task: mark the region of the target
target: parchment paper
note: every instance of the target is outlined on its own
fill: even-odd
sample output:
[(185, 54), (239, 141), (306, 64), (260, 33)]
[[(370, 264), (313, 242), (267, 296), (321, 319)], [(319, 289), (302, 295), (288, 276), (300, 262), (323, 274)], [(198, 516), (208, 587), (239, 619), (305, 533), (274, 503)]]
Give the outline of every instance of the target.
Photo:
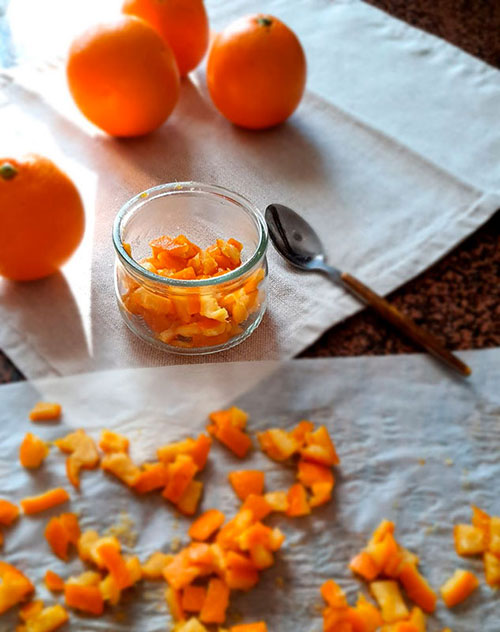
[[(82, 527), (101, 531), (122, 520), (121, 511), (133, 519), (139, 536), (134, 550), (143, 560), (155, 549), (168, 550), (173, 539), (185, 543), (188, 520), (179, 516), (156, 494), (138, 499), (118, 482), (99, 471), (83, 472), (81, 495), (66, 484), (63, 455), (54, 450), (38, 473), (23, 471), (16, 458), (22, 434), (30, 430), (48, 440), (65, 434), (70, 428), (85, 427), (96, 439), (102, 427), (114, 428), (130, 436), (134, 460), (153, 459), (156, 446), (203, 430), (209, 410), (235, 403), (249, 411), (251, 433), (273, 426), (289, 427), (304, 417), (329, 426), (341, 456), (334, 501), (305, 518), (273, 517), (270, 522), (279, 525), (288, 537), (274, 567), (263, 573), (260, 584), (248, 594), (238, 594), (232, 599), (231, 620), (240, 612), (247, 621), (265, 619), (271, 632), (321, 632), (319, 585), (332, 577), (346, 589), (351, 600), (365, 587), (346, 568), (347, 560), (360, 548), (383, 517), (396, 520), (398, 541), (419, 554), (423, 573), (436, 589), (458, 567), (476, 570), (481, 580), (480, 590), (450, 613), (440, 603), (436, 616), (428, 620), (430, 632), (449, 626), (455, 632), (499, 632), (499, 603), (497, 595), (485, 585), (481, 560), (458, 558), (453, 549), (452, 524), (470, 521), (470, 503), (475, 503), (494, 514), (500, 514), (498, 493), (500, 430), (500, 349), (462, 354), (474, 371), (467, 381), (450, 374), (426, 356), (295, 361), (284, 363), (253, 363), (114, 371), (0, 387), (0, 496), (16, 500), (62, 483), (70, 492), (73, 501), (63, 509), (80, 511)], [(74, 558), (67, 566), (52, 555), (42, 533), (51, 512), (37, 516), (22, 518), (16, 526), (7, 530), (3, 558), (19, 566), (37, 584), (37, 594), (49, 603), (53, 601), (41, 583), (47, 567), (66, 576), (83, 571), (80, 561)], [(294, 470), (272, 462), (256, 449), (248, 460), (239, 461), (215, 441), (207, 469), (202, 476), (207, 488), (201, 508), (219, 507), (232, 516), (238, 505), (226, 479), (229, 470), (250, 467), (265, 469), (267, 490), (288, 487), (294, 479)], [(99, 620), (73, 615), (71, 629), (154, 632), (164, 630), (170, 619), (162, 602), (163, 582), (132, 590), (129, 599), (112, 613)], [(34, 425), (27, 421), (27, 411), (40, 397), (62, 402), (65, 416), (60, 424)], [(2, 617), (0, 631), (13, 631), (15, 618)], [(277, 578), (283, 578), (283, 588), (276, 585)]]

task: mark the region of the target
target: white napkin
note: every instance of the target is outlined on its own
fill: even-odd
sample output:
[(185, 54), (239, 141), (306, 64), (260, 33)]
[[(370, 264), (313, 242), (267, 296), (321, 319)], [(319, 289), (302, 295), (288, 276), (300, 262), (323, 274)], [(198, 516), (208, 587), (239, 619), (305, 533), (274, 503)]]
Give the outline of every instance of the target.
[[(29, 377), (63, 375), (102, 368), (282, 358), (297, 354), (331, 326), (359, 309), (359, 303), (324, 279), (291, 271), (270, 249), (271, 286), (268, 313), (259, 329), (244, 344), (226, 353), (194, 360), (157, 352), (133, 337), (121, 321), (113, 294), (113, 252), (110, 235), (113, 219), (120, 206), (135, 193), (161, 182), (195, 180), (220, 184), (241, 192), (264, 209), (269, 202), (283, 202), (302, 212), (321, 233), (332, 262), (354, 273), (384, 294), (418, 274), (486, 221), (500, 205), (499, 167), (493, 150), (500, 145), (500, 133), (492, 104), (500, 102), (500, 76), (497, 71), (438, 39), (406, 26), (360, 1), (326, 3), (319, 0), (305, 4), (272, 1), (265, 9), (283, 18), (299, 34), (309, 59), (309, 91), (297, 112), (283, 127), (259, 134), (236, 129), (216, 113), (206, 94), (202, 69), (184, 82), (180, 102), (170, 120), (158, 132), (144, 139), (119, 141), (106, 137), (86, 123), (68, 98), (62, 68), (46, 65), (35, 72), (21, 69), (5, 77), (0, 122), (1, 141), (51, 156), (73, 176), (85, 199), (88, 221), (86, 241), (61, 275), (25, 286), (0, 281), (0, 345)], [(238, 0), (230, 4), (207, 2), (213, 27), (220, 28), (236, 16), (253, 11), (252, 4)]]

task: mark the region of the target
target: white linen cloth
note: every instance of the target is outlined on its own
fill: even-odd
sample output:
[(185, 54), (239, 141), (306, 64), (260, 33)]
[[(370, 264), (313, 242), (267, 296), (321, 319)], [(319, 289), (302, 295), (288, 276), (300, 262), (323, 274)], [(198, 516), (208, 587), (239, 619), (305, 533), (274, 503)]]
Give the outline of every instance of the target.
[[(24, 433), (29, 430), (50, 441), (82, 426), (96, 440), (104, 427), (116, 430), (130, 437), (132, 458), (138, 463), (154, 460), (157, 446), (203, 432), (209, 411), (236, 404), (249, 412), (248, 429), (256, 446), (255, 433), (274, 426), (290, 428), (304, 417), (328, 426), (342, 462), (335, 469), (336, 484), (332, 503), (314, 510), (311, 516), (293, 519), (275, 514), (265, 521), (285, 531), (286, 539), (283, 549), (276, 554), (276, 565), (263, 572), (258, 586), (248, 593), (236, 593), (231, 600), (229, 624), (235, 623), (238, 612), (245, 622), (266, 620), (270, 632), (319, 632), (322, 628), (320, 586), (327, 579), (334, 579), (347, 591), (350, 604), (355, 602), (358, 591), (368, 594), (368, 586), (354, 577), (347, 567), (348, 560), (364, 546), (371, 533), (382, 519), (395, 520), (397, 541), (420, 556), (420, 570), (435, 590), (459, 567), (475, 571), (481, 586), (461, 606), (448, 610), (439, 598), (435, 616), (429, 617), (427, 631), (438, 632), (446, 626), (458, 632), (498, 632), (498, 595), (486, 585), (481, 557), (467, 559), (456, 556), (453, 541), (453, 524), (470, 523), (472, 502), (493, 515), (500, 515), (498, 494), (500, 434), (500, 349), (459, 354), (474, 370), (470, 379), (456, 377), (426, 355), (368, 358), (264, 362), (117, 370), (0, 386), (0, 496), (16, 500), (61, 485), (69, 491), (71, 503), (38, 516), (23, 518), (13, 527), (4, 529), (3, 559), (18, 566), (36, 583), (37, 595), (49, 604), (54, 600), (43, 584), (43, 575), (48, 567), (65, 578), (85, 570), (76, 555), (66, 564), (54, 558), (42, 534), (49, 517), (65, 511), (78, 511), (82, 528), (103, 531), (118, 523), (132, 523), (131, 531), (138, 535), (133, 547), (125, 532), (126, 551), (145, 560), (154, 549), (168, 551), (175, 540), (186, 545), (190, 519), (178, 516), (157, 492), (140, 497), (101, 471), (82, 471), (80, 494), (66, 481), (64, 456), (55, 447), (35, 476), (20, 466), (17, 452)], [(257, 447), (241, 462), (215, 440), (206, 470), (197, 477), (206, 485), (200, 511), (216, 507), (232, 517), (240, 505), (226, 478), (231, 470), (257, 467), (265, 472), (266, 490), (286, 489), (295, 482), (295, 468), (269, 460)], [(72, 611), (70, 628), (81, 632), (138, 630), (160, 632), (170, 628), (163, 597), (165, 585), (146, 582), (103, 618), (80, 617)], [(38, 399), (61, 401), (63, 412), (61, 423), (31, 424), (26, 413)], [(2, 616), (0, 632), (12, 632), (17, 614)]]
[[(268, 313), (259, 329), (242, 345), (226, 353), (192, 360), (155, 351), (134, 337), (122, 323), (113, 294), (112, 222), (120, 206), (135, 193), (162, 182), (192, 180), (219, 184), (245, 194), (263, 210), (271, 202), (284, 202), (302, 213), (320, 231), (332, 262), (355, 274), (382, 294), (389, 292), (421, 272), (485, 222), (500, 205), (500, 130), (497, 116), (500, 99), (500, 72), (437, 38), (410, 27), (362, 2), (316, 0), (306, 3), (271, 0), (264, 10), (280, 17), (298, 33), (307, 54), (309, 71), (308, 92), (298, 110), (284, 126), (258, 134), (234, 128), (216, 112), (206, 93), (203, 68), (184, 81), (179, 104), (167, 124), (147, 138), (126, 141), (108, 138), (84, 121), (69, 98), (60, 62), (25, 66), (0, 76), (0, 135), (3, 146), (43, 153), (55, 159), (74, 179), (85, 199), (87, 215), (86, 239), (63, 273), (37, 283), (21, 285), (0, 281), (0, 345), (28, 377), (69, 374), (99, 369), (184, 363), (289, 358), (300, 352), (331, 326), (360, 309), (358, 302), (323, 278), (302, 275), (286, 266), (270, 248), (270, 292)], [(73, 33), (117, 5), (94, 2), (91, 10), (66, 6), (59, 15), (56, 35), (50, 6), (35, 14), (38, 29), (45, 34), (54, 32), (54, 40), (44, 37), (44, 52), (64, 51)], [(206, 3), (212, 26), (217, 29), (255, 8), (246, 0)], [(20, 0), (12, 6), (35, 5), (28, 0)]]

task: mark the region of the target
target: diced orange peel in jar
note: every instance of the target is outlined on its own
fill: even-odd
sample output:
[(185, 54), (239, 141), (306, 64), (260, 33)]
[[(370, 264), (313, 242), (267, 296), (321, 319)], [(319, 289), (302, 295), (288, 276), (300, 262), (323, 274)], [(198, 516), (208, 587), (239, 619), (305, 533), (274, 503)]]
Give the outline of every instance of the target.
[[(141, 286), (127, 275), (124, 279), (127, 290), (122, 296), (124, 306), (130, 313), (143, 319), (158, 339), (170, 345), (187, 348), (214, 346), (223, 344), (242, 331), (240, 325), (259, 308), (260, 300), (258, 287), (265, 276), (263, 267), (256, 269), (242, 284), (233, 283), (217, 289), (201, 288), (173, 288), (167, 297)], [(203, 250), (182, 235), (172, 238), (165, 235), (150, 242), (152, 255), (138, 262), (147, 270), (165, 278), (192, 280), (214, 278), (238, 268), (241, 264), (242, 244), (234, 239), (225, 240), (217, 239), (216, 243)]]
[(20, 571), (15, 567), (5, 562), (0, 561), (0, 614), (2, 614), (15, 605), (20, 603), (30, 594), (34, 591), (34, 587), (30, 580)]
[(99, 463), (99, 455), (94, 441), (84, 430), (80, 429), (54, 441), (55, 445), (63, 452), (69, 454), (66, 461), (66, 472), (69, 480), (74, 487), (78, 489), (80, 485), (80, 469), (95, 469)]

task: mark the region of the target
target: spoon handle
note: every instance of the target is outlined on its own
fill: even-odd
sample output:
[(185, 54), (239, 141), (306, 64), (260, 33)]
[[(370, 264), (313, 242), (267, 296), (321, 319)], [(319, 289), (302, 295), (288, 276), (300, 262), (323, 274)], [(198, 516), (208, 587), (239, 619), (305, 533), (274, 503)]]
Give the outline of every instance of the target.
[(419, 344), (432, 354), (463, 375), (468, 377), (471, 373), (471, 369), (457, 357), (449, 351), (432, 335), (420, 327), (412, 320), (401, 312), (382, 297), (365, 285), (359, 280), (348, 273), (342, 271), (340, 278), (343, 285), (352, 293), (366, 304), (370, 306), (382, 317), (398, 328), (414, 341)]

